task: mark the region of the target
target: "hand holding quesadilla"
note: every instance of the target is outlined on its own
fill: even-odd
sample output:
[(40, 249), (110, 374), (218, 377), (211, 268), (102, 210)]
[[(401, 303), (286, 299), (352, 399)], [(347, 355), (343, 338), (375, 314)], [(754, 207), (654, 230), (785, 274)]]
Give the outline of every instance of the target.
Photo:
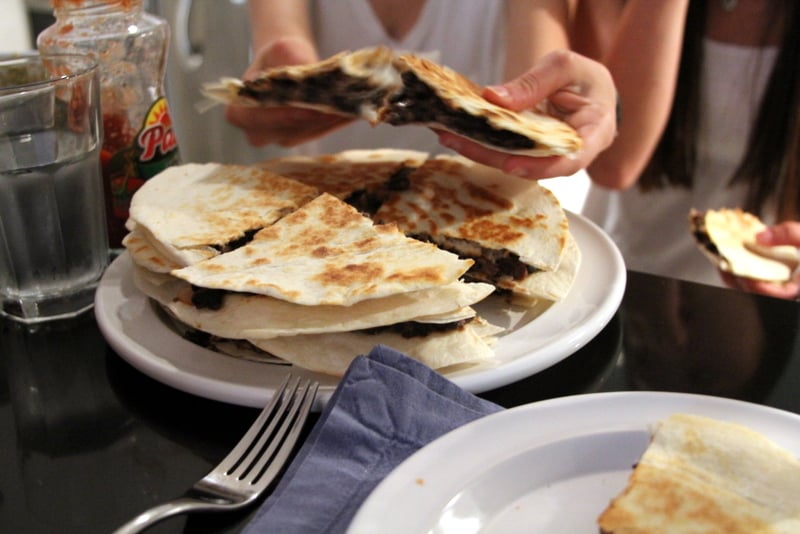
[[(481, 87), (453, 70), (413, 54), (396, 54), (383, 46), (340, 53), (317, 63), (268, 69), (249, 81), (229, 78), (204, 85), (204, 93), (209, 97), (227, 104), (263, 108), (290, 106), (324, 112), (352, 119), (361, 118), (373, 124), (384, 123), (397, 126), (415, 124), (453, 133), (496, 152), (538, 157), (557, 156), (579, 157), (569, 167), (581, 168), (585, 156), (578, 156), (584, 142), (571, 125), (550, 113), (569, 112), (564, 116), (584, 128), (593, 140), (589, 156), (606, 147), (594, 148), (613, 137), (613, 112), (615, 104), (612, 81), (605, 68), (586, 59), (556, 63), (541, 72), (549, 83), (540, 85), (548, 90), (538, 98), (550, 97), (550, 110), (535, 109), (532, 105), (510, 109), (484, 98)], [(561, 93), (566, 86), (579, 87), (582, 93), (579, 98)], [(592, 125), (611, 124), (606, 135), (596, 135)], [(240, 114), (233, 116), (239, 126), (248, 127), (250, 120)], [(609, 101), (594, 98), (611, 92)], [(576, 63), (580, 69), (558, 69), (563, 64), (566, 68)], [(575, 54), (567, 52), (553, 57), (571, 57)], [(608, 116), (610, 121), (596, 120)]]
[(617, 112), (617, 95), (613, 80), (604, 65), (569, 51), (557, 51), (546, 56), (523, 75), (500, 86), (485, 88), (481, 94), (488, 101), (511, 110), (519, 111), (545, 106), (548, 113), (563, 120), (576, 130), (582, 140), (582, 148), (566, 157), (545, 157), (535, 158), (499, 151), (449, 132), (442, 132), (439, 139), (442, 144), (473, 160), (519, 176), (537, 179), (571, 175), (584, 168), (603, 150), (611, 144), (616, 134)]
[[(740, 209), (722, 209), (703, 212), (692, 211), (689, 216), (692, 233), (700, 249), (722, 272), (727, 282), (734, 287), (769, 294), (779, 291), (773, 296), (794, 297), (797, 293), (796, 284), (792, 282), (800, 262), (797, 247), (800, 243), (800, 225), (796, 223), (785, 223), (770, 229), (755, 216)], [(781, 284), (787, 286), (779, 290)]]

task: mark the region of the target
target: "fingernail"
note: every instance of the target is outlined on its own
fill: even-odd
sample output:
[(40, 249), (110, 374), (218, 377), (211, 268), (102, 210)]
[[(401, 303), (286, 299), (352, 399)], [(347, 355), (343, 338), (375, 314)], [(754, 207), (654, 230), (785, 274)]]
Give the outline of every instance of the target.
[(503, 86), (500, 85), (496, 86), (490, 86), (487, 88), (497, 96), (504, 99), (510, 96), (509, 91)]
[(523, 178), (528, 178), (529, 176), (529, 170), (524, 167), (515, 167), (508, 170), (508, 173), (515, 176)]

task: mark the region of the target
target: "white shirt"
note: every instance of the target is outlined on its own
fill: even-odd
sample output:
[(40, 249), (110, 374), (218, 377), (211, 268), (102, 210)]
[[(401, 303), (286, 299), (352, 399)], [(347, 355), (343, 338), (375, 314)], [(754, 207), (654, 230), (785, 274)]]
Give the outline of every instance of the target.
[[(747, 187), (741, 183), (732, 188), (729, 183), (749, 143), (749, 133), (777, 53), (777, 47), (761, 48), (726, 44), (706, 39), (704, 46), (704, 60), (701, 83), (701, 113), (698, 143), (698, 159), (692, 189), (670, 187), (643, 193), (636, 185), (625, 191), (613, 191), (592, 184), (583, 213), (602, 227), (620, 248), (629, 269), (657, 274), (714, 285), (723, 285), (716, 268), (699, 251), (689, 230), (688, 215), (692, 208), (699, 210), (743, 207)], [(774, 221), (774, 216), (765, 217), (767, 225)]]
[[(319, 56), (325, 58), (344, 50), (353, 50), (369, 46), (386, 45), (398, 51), (413, 51), (454, 69), (481, 85), (502, 82), (505, 42), (504, 2), (494, 0), (428, 0), (419, 16), (417, 23), (400, 41), (388, 35), (367, 0), (316, 0), (311, 6), (313, 25)], [(341, 130), (332, 133), (318, 140), (298, 147), (294, 152), (305, 154), (330, 153), (353, 148), (382, 148), (413, 149), (436, 153), (445, 152), (432, 131), (422, 126), (408, 126), (396, 127), (388, 125), (371, 126), (364, 121), (359, 120)]]

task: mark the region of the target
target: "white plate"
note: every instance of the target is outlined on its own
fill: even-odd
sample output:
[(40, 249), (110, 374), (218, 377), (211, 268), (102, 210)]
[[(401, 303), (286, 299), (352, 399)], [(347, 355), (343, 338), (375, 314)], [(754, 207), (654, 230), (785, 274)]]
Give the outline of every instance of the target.
[(800, 457), (800, 416), (789, 412), (725, 398), (673, 393), (639, 392), (620, 392), (571, 396), (522, 406), (488, 416), (448, 433), (411, 456), (378, 485), (362, 506), (350, 526), (347, 534), (474, 533), (598, 533), (596, 519), (615, 495), (623, 489), (634, 464), (646, 449), (653, 424), (675, 412), (691, 413), (742, 424), (763, 434), (796, 455)]
[[(110, 265), (99, 285), (95, 300), (95, 313), (101, 331), (113, 349), (134, 367), (155, 379), (178, 389), (211, 399), (254, 407), (264, 406), (289, 368), (229, 357), (201, 347), (181, 337), (167, 324), (149, 301), (133, 284), (131, 259), (125, 253)], [(626, 281), (626, 273), (621, 254), (606, 234), (585, 218), (569, 213), (570, 228), (581, 251), (583, 259), (573, 287), (566, 298), (550, 307), (533, 320), (528, 316), (506, 315), (503, 309), (478, 309), (490, 320), (510, 327), (501, 336), (495, 347), (496, 358), (492, 365), (468, 369), (448, 374), (449, 378), (465, 389), (475, 393), (491, 390), (531, 375), (555, 364), (574, 353), (599, 333), (614, 315), (622, 299)], [(294, 374), (318, 376), (321, 381), (318, 409), (329, 398), (339, 379), (291, 368)]]

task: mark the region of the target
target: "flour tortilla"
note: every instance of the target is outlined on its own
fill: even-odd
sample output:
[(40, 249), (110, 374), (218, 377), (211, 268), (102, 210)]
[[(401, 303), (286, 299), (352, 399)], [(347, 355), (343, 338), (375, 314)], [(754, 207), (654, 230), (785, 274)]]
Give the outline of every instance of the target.
[(358, 191), (371, 191), (382, 187), (396, 175), (420, 166), (428, 159), (428, 153), (419, 151), (383, 148), (379, 149), (356, 149), (316, 156), (291, 156), (276, 158), (259, 163), (260, 167), (285, 177), (291, 178), (333, 195), (342, 200), (346, 200)]
[(225, 296), (225, 304), (221, 310), (199, 309), (179, 298), (189, 285), (180, 279), (134, 267), (134, 282), (142, 292), (160, 304), (176, 318), (188, 326), (226, 339), (270, 338), (274, 337), (358, 330), (396, 324), (408, 321), (435, 324), (444, 324), (471, 318), (476, 315), (471, 305), (481, 301), (494, 290), (486, 284), (456, 282), (444, 286), (405, 293), (379, 299), (369, 299), (347, 307), (329, 305), (306, 306), (260, 295), (230, 293)]
[(793, 275), (799, 264), (797, 248), (789, 246), (764, 247), (756, 243), (756, 234), (767, 228), (756, 216), (738, 209), (707, 210), (704, 214), (693, 210), (690, 214), (690, 224), (700, 250), (716, 265), (722, 270), (738, 276), (773, 282), (785, 282), (791, 280)]
[(481, 324), (473, 325), (469, 323), (456, 330), (428, 335), (424, 337), (407, 338), (395, 333), (384, 332), (377, 334), (358, 332), (280, 337), (265, 340), (251, 339), (252, 344), (267, 352), (306, 369), (326, 374), (342, 376), (352, 360), (359, 354), (366, 354), (377, 344), (387, 345), (421, 362), (434, 369), (441, 369), (457, 365), (474, 364), (492, 359), (495, 355), (491, 347), (495, 338), (491, 335), (481, 336)]
[[(175, 269), (181, 268), (183, 265), (172, 260), (168, 254), (161, 252), (158, 242), (147, 230), (129, 220), (130, 231), (123, 239), (122, 243), (130, 255), (132, 260), (135, 264), (155, 273), (168, 273)], [(206, 255), (200, 254), (198, 259), (202, 259)]]
[[(454, 70), (413, 54), (400, 54), (395, 59), (395, 66), (403, 77), (403, 89), (398, 93), (392, 94), (388, 105), (381, 110), (381, 121), (397, 125), (417, 123), (438, 129), (444, 129), (476, 141), (481, 144), (498, 151), (531, 156), (562, 156), (576, 153), (582, 148), (582, 139), (570, 125), (551, 116), (531, 111), (516, 112), (491, 103), (481, 96), (481, 87)], [(498, 138), (516, 136), (522, 144), (515, 147), (504, 146)], [(430, 93), (424, 101), (418, 101), (422, 92)], [(446, 117), (455, 117), (455, 121), (449, 121)], [(429, 91), (421, 91), (419, 87), (425, 87)]]
[(602, 532), (612, 534), (627, 532), (646, 532), (695, 533), (699, 532), (785, 534), (800, 532), (800, 462), (786, 450), (754, 431), (739, 425), (688, 414), (675, 414), (660, 423), (649, 446), (637, 464), (624, 491), (613, 500), (597, 521)]
[(210, 163), (206, 164), (188, 164), (169, 167), (146, 182), (132, 197), (128, 229), (140, 227), (148, 232), (148, 241), (169, 261), (182, 266), (187, 266), (218, 255), (222, 247), (245, 236), (250, 231), (256, 231), (273, 223), (317, 196), (317, 189), (256, 167)]
[(517, 303), (522, 304), (528, 303), (533, 306), (538, 299), (555, 302), (562, 300), (566, 297), (574, 284), (582, 259), (582, 255), (578, 246), (572, 235), (568, 234), (565, 248), (558, 268), (554, 271), (537, 271), (529, 275), (521, 281), (505, 279), (498, 283), (498, 288), (510, 290)]

